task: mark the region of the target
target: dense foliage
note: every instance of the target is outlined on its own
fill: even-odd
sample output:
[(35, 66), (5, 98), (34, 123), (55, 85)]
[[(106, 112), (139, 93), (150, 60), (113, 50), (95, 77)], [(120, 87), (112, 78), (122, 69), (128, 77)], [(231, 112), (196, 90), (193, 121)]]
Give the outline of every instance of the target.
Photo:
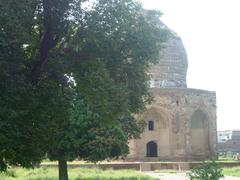
[(136, 119), (134, 115), (144, 110), (146, 104), (152, 101), (148, 88), (148, 82), (149, 78), (147, 72), (149, 65), (158, 59), (161, 43), (168, 37), (168, 31), (160, 28), (155, 19), (159, 18), (159, 12), (143, 10), (140, 4), (132, 0), (98, 0), (91, 4), (91, 8), (86, 8), (87, 1), (75, 0), (2, 0), (0, 6), (0, 107), (0, 169), (5, 170), (8, 165), (20, 165), (26, 167), (39, 163), (46, 153), (52, 159), (66, 162), (78, 157), (88, 160), (95, 161), (126, 155), (128, 151), (127, 142), (129, 138), (137, 137), (142, 130), (144, 125), (141, 121)]
[(202, 163), (200, 167), (193, 168), (187, 175), (188, 176), (190, 180), (218, 180), (224, 176), (222, 172), (222, 170), (216, 162), (212, 161), (210, 162), (206, 162)]

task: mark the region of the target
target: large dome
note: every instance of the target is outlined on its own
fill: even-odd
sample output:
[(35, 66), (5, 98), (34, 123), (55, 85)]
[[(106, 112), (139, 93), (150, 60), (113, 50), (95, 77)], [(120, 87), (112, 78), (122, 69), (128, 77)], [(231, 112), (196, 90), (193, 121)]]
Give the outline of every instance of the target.
[(168, 39), (169, 40), (164, 43), (162, 50), (160, 51), (160, 55), (159, 62), (151, 67), (149, 72), (151, 76), (151, 87), (161, 88), (174, 87), (187, 87), (186, 79), (188, 63), (187, 56), (185, 49), (181, 40), (177, 35), (174, 35)]

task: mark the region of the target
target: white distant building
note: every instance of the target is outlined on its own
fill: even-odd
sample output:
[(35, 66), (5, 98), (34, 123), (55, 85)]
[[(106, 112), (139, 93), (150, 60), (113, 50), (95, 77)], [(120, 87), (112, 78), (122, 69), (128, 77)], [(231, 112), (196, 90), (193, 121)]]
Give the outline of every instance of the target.
[(233, 131), (231, 130), (227, 130), (225, 131), (218, 131), (217, 134), (218, 139), (218, 143), (225, 143), (227, 141), (232, 139), (232, 137)]
[(234, 153), (240, 153), (240, 130), (227, 130), (225, 131), (219, 131), (217, 132), (218, 136), (218, 152), (221, 153), (225, 153), (229, 152)]

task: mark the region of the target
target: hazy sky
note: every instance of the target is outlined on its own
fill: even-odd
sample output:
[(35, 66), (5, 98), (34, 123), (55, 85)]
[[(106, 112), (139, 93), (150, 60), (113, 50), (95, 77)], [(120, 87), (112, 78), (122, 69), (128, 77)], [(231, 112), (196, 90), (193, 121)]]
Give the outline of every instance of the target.
[(146, 8), (159, 10), (163, 13), (162, 20), (167, 26), (178, 34), (182, 39), (188, 55), (189, 66), (188, 71), (188, 87), (216, 91), (217, 93), (217, 101), (218, 111), (217, 116), (218, 130), (235, 129), (240, 129), (240, 120), (239, 116), (240, 112), (240, 61), (240, 0), (141, 0)]

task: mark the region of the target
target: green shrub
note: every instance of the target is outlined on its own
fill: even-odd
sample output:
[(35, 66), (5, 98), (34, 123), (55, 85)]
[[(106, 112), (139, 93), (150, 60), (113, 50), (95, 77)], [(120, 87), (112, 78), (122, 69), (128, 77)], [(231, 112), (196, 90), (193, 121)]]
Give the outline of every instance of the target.
[[(11, 170), (8, 170), (2, 173), (3, 176), (10, 177), (14, 177), (12, 178), (16, 177), (16, 172), (14, 170), (10, 169)], [(0, 176), (1, 178), (1, 173)]]
[(220, 168), (216, 162), (212, 161), (210, 162), (204, 162), (198, 167), (191, 169), (191, 171), (186, 175), (188, 176), (190, 180), (218, 180), (223, 177), (224, 177), (223, 172), (222, 174), (222, 169)]

